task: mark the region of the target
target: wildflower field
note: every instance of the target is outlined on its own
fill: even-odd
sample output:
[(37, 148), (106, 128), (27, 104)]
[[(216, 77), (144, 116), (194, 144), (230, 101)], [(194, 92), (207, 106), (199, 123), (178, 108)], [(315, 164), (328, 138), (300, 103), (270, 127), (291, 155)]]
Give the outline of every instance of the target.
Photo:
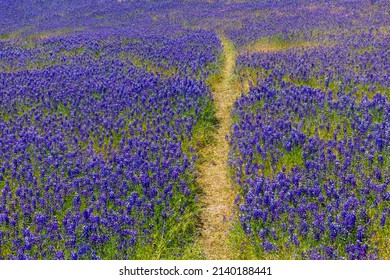
[(7, 0), (0, 2), (0, 259), (355, 259), (390, 259), (390, 2), (386, 0), (295, 0), (144, 1)]

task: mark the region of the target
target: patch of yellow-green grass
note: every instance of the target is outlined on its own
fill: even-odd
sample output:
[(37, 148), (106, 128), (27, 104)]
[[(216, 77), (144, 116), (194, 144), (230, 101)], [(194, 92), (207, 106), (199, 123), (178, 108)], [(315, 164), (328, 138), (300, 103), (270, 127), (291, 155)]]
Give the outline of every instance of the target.
[[(198, 210), (199, 207), (192, 205), (186, 209), (178, 221), (173, 215), (163, 222), (165, 224), (157, 225), (155, 229), (165, 229), (163, 230), (155, 230), (152, 235), (152, 239), (155, 242), (150, 242), (146, 244), (141, 244), (142, 240), (140, 238), (138, 241), (139, 246), (137, 246), (134, 259), (161, 260), (179, 260), (202, 259), (202, 253), (199, 245), (192, 243), (192, 239), (196, 234), (196, 226), (195, 221), (197, 220)], [(187, 241), (184, 243), (181, 241)]]
[(230, 229), (229, 234), (229, 244), (232, 249), (231, 253), (232, 253), (231, 259), (238, 260), (254, 260), (259, 259), (256, 251), (255, 246), (248, 236), (244, 231), (239, 221), (235, 221)]
[(283, 168), (283, 166), (285, 167), (287, 172), (293, 168), (295, 166), (302, 166), (303, 164), (302, 152), (302, 148), (298, 146), (294, 146), (290, 151), (284, 151), (283, 155), (280, 157), (276, 165), (276, 173), (281, 172)]
[(377, 256), (379, 259), (390, 260), (390, 227), (387, 222), (386, 226), (382, 228), (378, 228), (374, 235), (372, 239), (372, 243), (375, 244), (378, 249), (378, 253)]
[(299, 47), (304, 48), (311, 48), (316, 47), (320, 44), (317, 42), (304, 40), (299, 38), (295, 39), (286, 39), (281, 36), (276, 35), (272, 37), (263, 37), (256, 40), (247, 44), (240, 49), (240, 53), (245, 53), (268, 52), (275, 52), (291, 48), (295, 48)]
[(31, 27), (27, 27), (29, 26), (25, 27), (11, 31), (5, 32), (4, 33), (0, 33), (0, 40), (4, 40), (15, 39), (23, 37), (23, 33), (26, 32), (31, 29)]
[[(325, 140), (329, 140), (333, 138), (333, 132), (336, 128), (337, 124), (337, 122), (330, 120), (329, 131), (325, 126), (323, 127), (318, 127), (317, 133), (318, 131), (318, 137), (321, 139)], [(333, 115), (336, 116), (336, 114)]]
[(85, 49), (82, 47), (77, 47), (70, 50), (67, 50), (63, 49), (59, 51), (60, 54), (64, 54), (66, 56), (71, 57), (77, 55), (78, 55), (84, 52)]
[(297, 252), (303, 248), (310, 248), (311, 244), (308, 240), (298, 240), (306, 242), (303, 244), (301, 243), (302, 247), (289, 246), (287, 247), (285, 246), (285, 242), (288, 241), (288, 232), (283, 233), (280, 229), (276, 231), (276, 233), (280, 239), (274, 241), (274, 244), (278, 246), (276, 251), (265, 251), (262, 245), (262, 240), (258, 234), (246, 234), (243, 229), (240, 223), (237, 220), (233, 225), (230, 231), (230, 238), (229, 242), (232, 247), (232, 259), (239, 260), (287, 260), (302, 259), (302, 256)]
[(104, 15), (102, 14), (97, 14), (93, 16), (93, 18), (98, 19), (104, 18)]
[(252, 67), (240, 66), (236, 68), (235, 72), (236, 80), (239, 81), (244, 92), (248, 92), (250, 87), (250, 85), (256, 85), (258, 80), (262, 80), (265, 76), (266, 71), (263, 69), (256, 68)]
[[(213, 145), (213, 133), (216, 129), (218, 125), (218, 120), (215, 116), (215, 107), (214, 103), (210, 100), (206, 100), (203, 109), (199, 113), (198, 120), (193, 127), (191, 133), (191, 139), (188, 139), (186, 136), (181, 142), (182, 151), (189, 152), (190, 147), (196, 148), (199, 152), (208, 145)], [(199, 154), (200, 157), (204, 157), (205, 155)]]
[(283, 153), (279, 157), (275, 163), (271, 163), (271, 156), (269, 152), (267, 152), (267, 156), (264, 160), (259, 154), (256, 160), (258, 163), (263, 165), (263, 169), (259, 170), (259, 174), (268, 177), (275, 177), (278, 173), (283, 171), (284, 167), (287, 173), (289, 171), (295, 166), (303, 166), (302, 149), (300, 146), (294, 146), (289, 152), (283, 149)]
[(63, 35), (77, 31), (80, 31), (84, 29), (85, 28), (79, 27), (77, 28), (62, 28), (49, 30), (41, 31), (29, 34), (26, 38), (28, 40), (44, 39), (47, 38), (58, 35)]
[[(381, 212), (383, 212), (383, 208), (388, 206), (388, 203), (385, 201), (381, 201), (378, 208), (368, 208), (368, 214), (374, 222), (372, 226), (373, 228), (373, 234), (369, 237), (370, 243), (374, 245), (378, 250), (377, 256), (379, 259), (390, 260), (390, 218), (388, 214), (384, 226), (380, 226), (380, 222)], [(387, 186), (387, 191), (390, 191), (390, 183)], [(378, 212), (380, 216), (375, 217)]]
[(220, 53), (216, 58), (215, 63), (214, 63), (209, 67), (213, 67), (214, 72), (210, 73), (208, 77), (206, 79), (206, 83), (211, 90), (211, 91), (215, 91), (222, 81), (224, 77), (223, 76), (223, 71), (222, 67), (224, 59), (223, 53)]
[(214, 90), (219, 83), (221, 82), (223, 77), (222, 76), (221, 72), (214, 72), (216, 73), (212, 73), (207, 77), (206, 82), (212, 91), (213, 90)]
[[(369, 97), (367, 98), (371, 100), (375, 93), (379, 92), (384, 95), (390, 98), (390, 87), (382, 85), (378, 83), (373, 84), (375, 85), (360, 84), (352, 85), (347, 85), (343, 87), (343, 92), (349, 92), (351, 91), (356, 98), (357, 101), (359, 101), (365, 96)], [(314, 77), (316, 76), (311, 76), (306, 79), (298, 79), (285, 75), (283, 78), (284, 81), (298, 86), (303, 85), (327, 91), (337, 92), (342, 84), (341, 81), (334, 80), (330, 81), (329, 85), (326, 87), (324, 82), (325, 78), (324, 76)], [(251, 70), (243, 69), (242, 71), (247, 75), (246, 73), (251, 73), (253, 77), (254, 73), (261, 73), (260, 71), (256, 72), (255, 69)], [(333, 97), (336, 98), (336, 96)]]
[(120, 59), (124, 62), (128, 62), (130, 61), (134, 66), (143, 68), (147, 71), (149, 72), (162, 74), (164, 76), (173, 76), (177, 74), (178, 74), (179, 70), (177, 69), (178, 68), (173, 66), (169, 67), (163, 67), (166, 62), (165, 60), (159, 61), (161, 62), (157, 63), (161, 65), (156, 65), (156, 63), (152, 61), (151, 60), (138, 55), (133, 54), (126, 52), (123, 52), (119, 53), (119, 59)]
[(386, 26), (381, 26), (379, 29), (380, 32), (383, 33), (388, 33), (390, 30), (390, 25)]

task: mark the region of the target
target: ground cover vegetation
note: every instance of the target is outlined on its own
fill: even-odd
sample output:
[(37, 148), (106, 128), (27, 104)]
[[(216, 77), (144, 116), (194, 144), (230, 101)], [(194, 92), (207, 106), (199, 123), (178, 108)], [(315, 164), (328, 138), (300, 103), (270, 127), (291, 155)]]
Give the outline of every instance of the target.
[[(2, 1), (0, 13), (0, 259), (185, 259), (206, 258), (205, 251), (215, 251), (225, 258), (261, 259), (390, 259), (390, 75), (390, 4), (386, 0), (340, 1), (279, 0), (275, 1), (66, 1), (60, 0), (44, 1), (27, 0), (23, 1)], [(207, 192), (197, 178), (209, 170), (228, 169), (231, 182), (224, 187), (236, 193), (233, 205), (231, 218), (212, 216), (206, 222), (214, 224), (229, 223), (229, 234), (222, 234), (228, 247), (202, 249), (202, 230), (208, 193), (223, 192), (223, 188)], [(203, 152), (213, 145), (224, 145), (222, 139), (227, 139), (229, 146), (213, 169), (202, 166), (203, 162), (214, 162)]]
[[(232, 175), (241, 192), (237, 199), (242, 234), (249, 238), (243, 244), (244, 256), (253, 258), (312, 259), (366, 259), (389, 258), (389, 173), (389, 108), (389, 61), (388, 4), (384, 2), (366, 2), (361, 5), (356, 2), (334, 2), (308, 5), (294, 4), (296, 15), (289, 5), (274, 8), (271, 13), (286, 20), (262, 30), (268, 22), (253, 22), (247, 32), (231, 31), (237, 46), (244, 46), (237, 60), (236, 74), (241, 83), (247, 81), (251, 86), (247, 93), (237, 100), (232, 111), (233, 124), (230, 141), (231, 147), (229, 163), (232, 168)], [(261, 38), (253, 41), (261, 33)]]

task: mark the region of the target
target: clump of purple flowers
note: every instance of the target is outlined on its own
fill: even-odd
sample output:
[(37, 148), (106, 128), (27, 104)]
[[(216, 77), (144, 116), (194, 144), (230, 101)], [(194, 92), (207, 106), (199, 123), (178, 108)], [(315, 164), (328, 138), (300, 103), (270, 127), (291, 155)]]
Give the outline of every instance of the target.
[(337, 98), (330, 93), (304, 86), (287, 86), (278, 89), (271, 86), (252, 87), (249, 93), (236, 101), (233, 112), (237, 120), (232, 127), (230, 165), (235, 169), (235, 180), (242, 188), (243, 200), (239, 203), (240, 221), (244, 230), (263, 251), (278, 250), (288, 247), (298, 256), (305, 258), (337, 259), (341, 258), (356, 259), (365, 259), (375, 257), (376, 248), (370, 239), (380, 227), (388, 227), (386, 216), (389, 210), (389, 195), (390, 171), (389, 167), (390, 149), (390, 105), (386, 97), (378, 93), (369, 101), (365, 96), (360, 102), (348, 93)]
[[(117, 21), (124, 9), (118, 4), (105, 6), (107, 15), (111, 16), (101, 31), (94, 30), (97, 17), (85, 22), (85, 30), (67, 30), (68, 34), (52, 34), (36, 38), (0, 41), (0, 259), (85, 259), (180, 258), (184, 246), (193, 241), (195, 218), (197, 207), (194, 165), (195, 154), (191, 146), (195, 125), (213, 120), (210, 91), (204, 82), (220, 49), (217, 35), (204, 29), (186, 35), (180, 26), (172, 25), (167, 32), (164, 21), (156, 25), (148, 16), (142, 23), (142, 16), (127, 17), (129, 21), (138, 23), (136, 29), (129, 22), (122, 28)], [(126, 7), (138, 8), (136, 3), (128, 3)], [(52, 9), (66, 10), (70, 7), (66, 6)], [(42, 19), (42, 27), (50, 23)]]

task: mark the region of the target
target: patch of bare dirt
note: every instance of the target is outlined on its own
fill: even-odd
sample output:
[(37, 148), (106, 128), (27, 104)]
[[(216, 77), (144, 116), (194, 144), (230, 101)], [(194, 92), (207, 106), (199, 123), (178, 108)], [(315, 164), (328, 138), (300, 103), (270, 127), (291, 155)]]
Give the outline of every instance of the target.
[(231, 123), (230, 110), (239, 92), (235, 91), (233, 85), (233, 71), (235, 63), (236, 53), (232, 43), (227, 38), (221, 36), (224, 58), (223, 69), (221, 78), (212, 85), (213, 95), (216, 106), (216, 114), (219, 121), (219, 126), (214, 135), (214, 140), (213, 144), (199, 151), (204, 158), (203, 162), (197, 167), (199, 174), (197, 181), (204, 191), (201, 201), (204, 206), (201, 212), (201, 229), (199, 242), (206, 259), (230, 259), (232, 255), (232, 251), (229, 245), (228, 238), (232, 215), (235, 194), (231, 186), (228, 176), (228, 171), (227, 162), (229, 147), (226, 136), (229, 132)]

